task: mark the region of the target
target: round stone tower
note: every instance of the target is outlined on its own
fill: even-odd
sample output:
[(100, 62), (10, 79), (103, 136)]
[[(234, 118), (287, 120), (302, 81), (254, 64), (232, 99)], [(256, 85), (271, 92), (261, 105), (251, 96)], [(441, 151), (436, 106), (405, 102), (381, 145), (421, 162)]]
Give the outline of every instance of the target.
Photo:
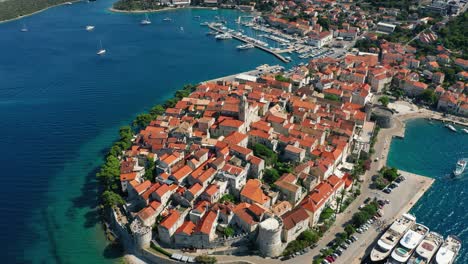
[(137, 249), (141, 249), (149, 247), (150, 245), (151, 240), (152, 236), (152, 232), (151, 227), (145, 226), (138, 220), (134, 220), (131, 224), (130, 226), (131, 232), (132, 230), (134, 240), (134, 244)]
[(281, 239), (281, 233), (283, 224), (281, 218), (275, 216), (265, 220), (259, 224), (259, 230), (257, 239), (257, 243), (259, 247), (261, 254), (267, 257), (275, 257), (281, 254), (283, 249)]

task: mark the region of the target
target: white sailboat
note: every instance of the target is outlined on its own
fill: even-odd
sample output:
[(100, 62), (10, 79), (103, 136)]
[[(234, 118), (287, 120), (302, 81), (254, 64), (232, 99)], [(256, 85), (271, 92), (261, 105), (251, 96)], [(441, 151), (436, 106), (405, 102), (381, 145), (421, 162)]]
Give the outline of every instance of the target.
[(151, 23), (150, 19), (149, 19), (147, 14), (145, 12), (145, 19), (144, 19), (139, 23), (142, 25), (150, 25)]
[(106, 52), (105, 48), (104, 50), (102, 46), (102, 41), (100, 41), (100, 48), (96, 54), (99, 55), (104, 55)]
[(86, 30), (89, 31), (90, 31), (94, 30), (95, 26), (91, 25), (87, 25), (89, 26), (86, 26)]
[(23, 32), (27, 32), (28, 30), (28, 29), (25, 24), (24, 22), (23, 25), (23, 26), (20, 31)]

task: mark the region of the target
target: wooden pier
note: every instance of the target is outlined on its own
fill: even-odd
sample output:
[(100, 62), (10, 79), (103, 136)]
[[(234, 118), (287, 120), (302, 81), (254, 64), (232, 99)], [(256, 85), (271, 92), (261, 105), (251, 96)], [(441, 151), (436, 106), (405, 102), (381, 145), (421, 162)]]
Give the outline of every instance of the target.
[[(257, 48), (269, 53), (273, 55), (282, 61), (286, 63), (291, 62), (289, 61), (291, 60), (287, 59), (280, 54), (270, 49), (255, 43), (248, 40), (240, 36), (239, 36), (232, 34), (231, 34), (233, 38), (234, 38), (243, 42), (248, 43), (253, 45)], [(222, 30), (209, 24), (208, 26), (210, 29), (224, 34), (229, 32)]]

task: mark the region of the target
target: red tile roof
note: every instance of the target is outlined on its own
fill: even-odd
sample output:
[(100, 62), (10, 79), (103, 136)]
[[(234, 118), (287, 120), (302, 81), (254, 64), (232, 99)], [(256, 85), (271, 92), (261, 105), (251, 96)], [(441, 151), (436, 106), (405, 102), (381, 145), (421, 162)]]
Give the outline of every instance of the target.
[(173, 227), (174, 225), (178, 220), (180, 216), (180, 213), (176, 210), (171, 210), (171, 211), (168, 216), (164, 219), (162, 221), (159, 226), (163, 227), (169, 230), (169, 229)]
[(270, 200), (270, 199), (271, 198), (264, 194), (263, 190), (261, 188), (262, 184), (260, 180), (254, 179), (249, 179), (241, 192), (241, 196), (243, 196), (252, 201), (263, 205), (264, 204)]
[(283, 220), (284, 225), (284, 229), (289, 230), (296, 226), (298, 224), (305, 221), (308, 221), (309, 217), (309, 216), (305, 209), (301, 207), (296, 207), (295, 209), (286, 213), (281, 217)]

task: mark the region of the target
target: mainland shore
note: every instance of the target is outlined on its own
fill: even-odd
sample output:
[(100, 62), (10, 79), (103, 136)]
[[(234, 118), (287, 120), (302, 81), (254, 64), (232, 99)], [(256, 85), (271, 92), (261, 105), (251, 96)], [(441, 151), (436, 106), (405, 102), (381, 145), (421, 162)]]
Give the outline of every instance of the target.
[(55, 7), (65, 5), (70, 5), (67, 3), (73, 3), (80, 2), (83, 0), (70, 0), (72, 1), (68, 1), (61, 3), (49, 6), (31, 13), (29, 14), (23, 15), (13, 18), (5, 20), (0, 20), (0, 24), (3, 23), (5, 23), (17, 20), (34, 15)]
[(190, 6), (186, 7), (167, 7), (159, 9), (138, 10), (121, 10), (110, 7), (108, 10), (112, 12), (121, 13), (154, 13), (166, 11), (172, 11), (184, 9), (212, 9), (209, 7), (193, 6)]

